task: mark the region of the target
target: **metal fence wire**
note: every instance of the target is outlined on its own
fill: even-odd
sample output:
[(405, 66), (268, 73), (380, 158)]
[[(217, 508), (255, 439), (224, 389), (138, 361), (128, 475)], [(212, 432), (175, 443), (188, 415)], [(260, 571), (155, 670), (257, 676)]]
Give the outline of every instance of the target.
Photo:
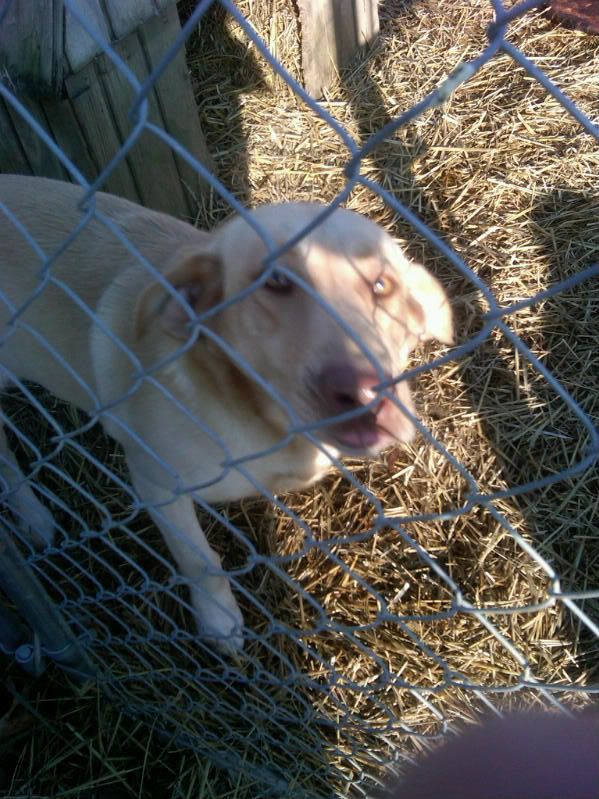
[[(543, 4), (529, 0), (506, 8), (501, 0), (492, 0), (493, 21), (487, 26), (488, 41), (477, 58), (459, 66), (440, 86), (361, 144), (286, 71), (233, 2), (220, 1), (271, 67), (294, 90), (298, 101), (335, 130), (347, 154), (344, 188), (303, 236), (360, 187), (369, 189), (437, 250), (486, 303), (479, 332), (431, 361), (410, 370), (402, 379), (419, 376), (465, 358), (498, 329), (576, 420), (580, 431), (562, 470), (495, 492), (484, 491), (475, 475), (422, 422), (415, 422), (427, 445), (460, 474), (468, 490), (458, 507), (432, 507), (426, 515), (391, 514), (363, 482), (364, 471), (344, 462), (333, 463), (357, 501), (368, 506), (363, 530), (348, 530), (331, 522), (330, 536), (279, 497), (257, 486), (271, 509), (263, 508), (265, 529), (283, 519), (303, 540), (289, 555), (275, 552), (252, 539), (244, 522), (244, 509), (213, 507), (191, 488), (205, 528), (225, 550), (231, 545), (243, 554), (229, 570), (235, 593), (250, 611), (244, 656), (237, 660), (220, 654), (195, 632), (184, 582), (128, 484), (121, 452), (99, 434), (94, 424), (110, 416), (110, 408), (101, 408), (89, 419), (59, 407), (57, 414), (48, 412), (43, 393), (5, 372), (44, 421), (46, 443), (35, 440), (21, 422), (23, 406), (2, 415), (9, 432), (28, 453), (27, 478), (55, 513), (59, 533), (53, 543), (40, 550), (31, 547), (14, 513), (4, 513), (0, 583), (9, 600), (0, 627), (3, 651), (34, 670), (52, 660), (79, 677), (97, 680), (111, 700), (178, 744), (191, 747), (222, 766), (254, 775), (261, 795), (329, 796), (348, 792), (368, 793), (387, 770), (414, 750), (446, 733), (451, 715), (439, 699), (453, 690), (457, 697), (469, 697), (476, 709), (498, 711), (505, 694), (533, 697), (559, 708), (599, 691), (599, 686), (574, 679), (548, 681), (538, 676), (537, 662), (512, 639), (510, 617), (522, 624), (544, 609), (564, 608), (578, 637), (599, 646), (598, 584), (565, 583), (548, 556), (503, 510), (502, 502), (581, 475), (597, 463), (599, 434), (589, 415), (512, 328), (514, 314), (598, 277), (599, 265), (592, 265), (540, 292), (503, 306), (492, 290), (448, 243), (389, 191), (361, 172), (362, 161), (403, 127), (446, 100), (495, 57), (508, 55), (564, 107), (589, 136), (599, 141), (599, 128), (509, 39), (512, 22)], [(205, 0), (196, 5), (158, 69), (142, 83), (70, 0), (64, 6), (135, 88), (131, 131), (118, 154), (91, 186), (14, 93), (9, 81), (0, 82), (0, 97), (23, 119), (85, 191), (80, 224), (64, 242), (65, 249), (94, 218), (123, 240), (119, 226), (95, 209), (94, 196), (144, 133), (158, 137), (200, 174), (232, 210), (249, 220), (267, 245), (266, 275), (293, 243), (277, 248), (244, 206), (210, 170), (149, 119), (147, 95), (213, 3)], [(541, 577), (535, 600), (522, 606), (498, 595), (495, 603), (479, 602), (455, 581), (440, 552), (432, 553), (409, 532), (411, 522), (451, 521), (484, 512), (494, 519), (498, 529), (514, 543), (514, 557), (533, 561)], [(444, 601), (438, 612), (402, 613), (401, 584), (392, 598), (368, 583), (348, 554), (353, 543), (375, 542), (382, 531), (391, 531), (399, 546), (409, 549)], [(427, 625), (442, 625), (465, 615), (514, 660), (513, 681), (498, 683), (461, 672), (428, 642)], [(330, 615), (309, 586), (288, 567), (319, 557), (344, 576), (340, 585), (357, 585), (376, 611), (361, 622)], [(392, 626), (400, 648), (416, 650), (423, 661), (422, 680), (405, 679), (398, 661), (376, 645), (378, 630)], [(40, 293), (55, 282), (51, 266), (58, 253), (43, 253), (9, 206), (0, 209), (40, 256)], [(260, 580), (277, 584), (274, 596), (305, 609), (306, 627), (283, 620), (276, 601), (264, 601)], [(12, 324), (1, 333), (3, 342), (25, 325), (22, 308), (12, 308)], [(252, 376), (295, 418), (291, 406), (254, 371)], [(345, 661), (334, 657), (325, 641), (341, 640), (349, 654)], [(423, 724), (410, 723), (400, 709), (406, 702), (419, 711)], [(247, 463), (230, 460), (224, 452), (225, 467), (247, 473)], [(15, 487), (4, 480), (2, 501), (9, 506)], [(241, 356), (220, 340), (225, 356), (241, 364)], [(14, 621), (15, 610), (34, 633), (29, 637)], [(67, 503), (59, 486), (67, 486), (76, 503)], [(315, 302), (325, 303), (311, 287), (305, 286)], [(244, 299), (236, 295), (225, 300), (228, 307)], [(136, 255), (151, 274), (154, 269), (137, 251)], [(327, 304), (327, 311), (343, 326), (341, 317)], [(81, 463), (86, 471), (85, 483), (79, 481)], [(68, 369), (57, 352), (48, 354)], [(585, 546), (595, 545), (591, 529)], [(315, 436), (317, 424), (302, 435)], [(368, 662), (371, 669), (353, 667)]]

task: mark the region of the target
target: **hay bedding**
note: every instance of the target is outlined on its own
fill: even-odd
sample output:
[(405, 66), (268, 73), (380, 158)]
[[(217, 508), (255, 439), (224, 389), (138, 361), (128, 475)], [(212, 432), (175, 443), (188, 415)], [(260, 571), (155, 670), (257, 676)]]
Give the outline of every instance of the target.
[[(199, 654), (186, 638), (142, 644), (149, 618), (160, 634), (189, 626), (184, 597), (173, 572), (168, 582), (163, 546), (146, 519), (131, 520), (128, 499), (113, 481), (67, 447), (54, 461), (111, 511), (115, 522), (109, 538), (93, 538), (52, 559), (48, 575), (61, 586), (53, 592), (60, 601), (87, 593), (89, 611), (80, 623), (99, 629), (96, 654), (117, 676), (121, 690), (149, 707), (157, 726), (206, 739), (205, 749), (245, 741), (246, 776), (229, 784), (190, 752), (169, 754), (141, 727), (120, 719), (109, 742), (93, 737), (93, 723), (114, 725), (113, 712), (87, 692), (66, 722), (65, 700), (49, 687), (38, 701), (55, 712), (62, 737), (40, 729), (15, 772), (15, 780), (35, 787), (111, 783), (137, 793), (148, 774), (156, 773), (157, 783), (191, 796), (202, 782), (207, 795), (260, 795), (249, 766), (266, 760), (294, 779), (296, 791), (326, 795), (326, 762), (350, 781), (397, 750), (408, 755), (423, 746), (419, 736), (440, 732), (443, 719), (470, 719), (485, 705), (481, 695), (452, 681), (516, 689), (523, 675), (523, 665), (471, 614), (455, 612), (453, 592), (417, 551), (424, 546), (476, 607), (523, 609), (490, 620), (526, 656), (534, 679), (556, 685), (596, 683), (598, 640), (559, 603), (531, 613), (525, 607), (545, 601), (550, 582), (545, 572), (483, 507), (445, 521), (409, 521), (404, 539), (388, 525), (372, 534), (377, 514), (366, 496), (335, 474), (310, 491), (283, 499), (311, 528), (320, 547), (306, 547), (305, 532), (285, 514), (260, 502), (246, 502), (224, 511), (302, 590), (296, 592), (275, 568), (258, 567), (240, 579), (248, 594), (242, 601), (248, 625), (259, 637), (248, 644), (248, 661), (236, 676)], [(430, 110), (363, 161), (362, 172), (398, 196), (447, 239), (505, 304), (530, 296), (596, 261), (599, 248), (598, 147), (536, 82), (503, 56), (494, 59), (441, 109)], [(273, 74), (235, 24), (217, 11), (206, 17), (188, 56), (203, 124), (220, 179), (248, 204), (294, 199), (330, 201), (342, 186), (346, 154), (329, 126), (306, 110), (285, 83)], [(462, 361), (422, 375), (415, 386), (420, 413), (432, 432), (490, 494), (561, 470), (583, 456), (589, 435), (548, 385), (498, 332)], [(362, 140), (431, 90), (462, 60), (475, 56), (484, 45), (487, 3), (383, 3), (381, 36), (368, 61), (356, 61), (329, 92), (323, 105)], [(598, 471), (582, 475), (518, 498), (499, 498), (494, 506), (556, 568), (564, 591), (599, 588)], [(509, 317), (512, 328), (595, 419), (599, 392), (597, 286), (588, 282)], [(463, 477), (422, 438), (371, 463), (348, 462), (348, 468), (383, 503), (387, 517), (399, 519), (461, 508), (469, 489)], [(592, 117), (598, 98), (599, 40), (559, 27), (537, 12), (514, 24), (511, 38)], [(377, 220), (444, 280), (454, 301), (460, 341), (479, 331), (485, 304), (479, 294), (375, 195), (358, 187), (347, 205)], [(239, 3), (291, 74), (299, 74), (298, 25), (290, 2)], [(102, 514), (75, 485), (46, 470), (45, 479), (80, 517), (58, 512), (65, 529), (97, 529)], [(123, 464), (109, 443), (94, 431), (79, 439), (118, 474)], [(209, 522), (209, 534), (230, 568), (242, 568), (248, 551), (240, 544), (224, 547), (217, 523)], [(91, 737), (95, 758), (64, 745), (65, 723)], [(216, 197), (200, 213), (198, 224), (210, 226), (227, 212)], [(406, 623), (377, 622), (377, 592)], [(41, 427), (17, 397), (10, 407), (22, 428)], [(502, 704), (546, 701), (530, 690), (492, 698)], [(223, 729), (208, 712), (215, 695), (227, 706)], [(123, 521), (158, 557), (117, 530)], [(65, 427), (77, 427), (80, 422), (60, 407)], [(597, 620), (598, 605), (587, 600), (583, 609)], [(334, 623), (322, 630), (317, 605)], [(200, 667), (201, 686), (184, 675)], [(82, 565), (97, 582), (81, 584)], [(286, 628), (304, 630), (301, 640), (285, 634)], [(578, 705), (584, 695), (569, 692), (564, 698)], [(148, 584), (134, 561), (159, 585)]]

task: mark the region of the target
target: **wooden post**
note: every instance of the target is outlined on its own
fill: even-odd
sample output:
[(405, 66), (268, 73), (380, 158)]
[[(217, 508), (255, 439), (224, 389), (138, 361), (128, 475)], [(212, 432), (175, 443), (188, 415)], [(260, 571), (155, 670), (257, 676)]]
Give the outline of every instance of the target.
[[(66, 91), (78, 124), (74, 131), (81, 130), (95, 168), (92, 176), (86, 175), (89, 180), (93, 180), (118, 152), (121, 146), (120, 134), (115, 128), (110, 107), (94, 62), (92, 62), (66, 79)], [(127, 159), (123, 159), (104, 186), (104, 190), (134, 201), (140, 201)], [(65, 129), (66, 152), (70, 154), (72, 147), (70, 136), (73, 131)]]
[[(0, 77), (88, 180), (93, 182), (127, 142), (136, 122), (129, 117), (136, 93), (128, 79), (60, 0), (11, 0), (7, 14), (0, 16)], [(103, 185), (104, 190), (180, 217), (195, 218), (202, 199), (210, 189), (191, 166), (155, 134), (144, 130)], [(181, 29), (174, 0), (78, 0), (77, 9), (97, 35), (111, 46), (143, 85), (150, 78)], [(148, 120), (164, 130), (205, 166), (211, 166), (185, 61), (185, 50), (181, 48), (148, 94)], [(68, 179), (68, 175), (56, 157), (16, 111), (0, 101), (0, 171)]]
[(11, 117), (5, 103), (0, 98), (0, 171), (10, 172), (18, 174), (32, 174), (31, 168), (26, 155), (22, 147), (11, 120)]
[[(213, 163), (201, 128), (194, 95), (189, 78), (184, 47), (177, 52), (162, 78), (154, 84), (154, 91), (165, 129), (177, 140), (185, 146), (189, 153), (205, 166), (213, 170)], [(165, 26), (169, 26), (173, 32), (179, 30), (179, 22), (175, 5), (171, 6), (163, 15), (150, 18), (138, 31), (148, 63), (148, 69), (153, 70), (158, 67), (171, 41), (165, 34)], [(210, 187), (184, 159), (175, 155), (175, 160), (188, 202), (195, 214), (197, 210), (195, 200), (210, 193)]]
[(350, 62), (360, 47), (370, 44), (379, 32), (378, 0), (298, 0), (301, 36), (302, 56), (302, 66), (305, 88), (314, 98), (320, 98), (342, 68)]
[[(66, 173), (59, 160), (45, 143), (30, 126), (28, 122), (9, 104), (5, 103), (6, 108), (11, 119), (15, 135), (18, 139), (34, 174), (45, 177), (66, 180)], [(52, 135), (39, 103), (27, 97), (21, 97), (20, 100), (30, 114), (34, 117), (51, 139)]]
[(1, 9), (4, 4), (0, 2), (1, 21), (0, 30), (0, 68), (12, 83), (30, 93), (40, 95), (53, 94), (62, 83), (64, 72), (64, 60), (61, 46), (57, 48), (57, 43), (63, 40), (63, 0), (35, 0), (35, 2), (9, 2), (6, 10)]

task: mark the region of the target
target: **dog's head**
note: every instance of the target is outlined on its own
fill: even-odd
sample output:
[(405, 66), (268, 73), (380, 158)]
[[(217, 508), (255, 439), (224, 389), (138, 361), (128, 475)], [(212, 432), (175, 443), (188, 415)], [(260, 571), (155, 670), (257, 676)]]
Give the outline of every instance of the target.
[[(402, 409), (414, 410), (406, 382), (392, 383), (405, 369), (410, 352), (419, 342), (434, 338), (449, 344), (454, 340), (451, 310), (442, 287), (423, 267), (409, 262), (391, 238), (372, 221), (346, 210), (338, 209), (280, 257), (267, 280), (263, 280), (267, 247), (252, 227), (243, 218), (235, 217), (207, 236), (205, 245), (177, 253), (165, 276), (178, 292), (169, 295), (162, 286), (154, 286), (141, 301), (140, 316), (160, 322), (160, 329), (176, 342), (189, 339), (194, 324), (180, 297), (199, 315), (224, 301), (226, 305), (204, 323), (216, 333), (289, 403), (317, 438), (348, 454), (374, 454), (394, 441), (410, 441), (415, 428)], [(282, 433), (289, 427), (289, 416), (238, 366), (232, 366), (231, 359), (201, 336), (189, 353), (222, 382), (225, 393), (231, 370), (247, 382), (248, 401)], [(253, 212), (254, 219), (277, 246), (285, 244), (324, 211), (323, 205), (292, 203), (262, 207)], [(344, 420), (321, 423), (344, 413)], [(381, 382), (391, 386), (379, 391)], [(241, 298), (226, 304), (241, 293)]]

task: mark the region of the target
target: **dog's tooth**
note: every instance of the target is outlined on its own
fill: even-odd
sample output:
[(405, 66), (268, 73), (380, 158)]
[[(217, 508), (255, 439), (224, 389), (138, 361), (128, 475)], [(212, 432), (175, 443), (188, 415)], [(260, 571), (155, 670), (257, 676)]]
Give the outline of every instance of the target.
[(370, 402), (376, 398), (378, 394), (374, 390), (367, 388), (361, 388), (360, 391), (361, 397), (364, 402)]

